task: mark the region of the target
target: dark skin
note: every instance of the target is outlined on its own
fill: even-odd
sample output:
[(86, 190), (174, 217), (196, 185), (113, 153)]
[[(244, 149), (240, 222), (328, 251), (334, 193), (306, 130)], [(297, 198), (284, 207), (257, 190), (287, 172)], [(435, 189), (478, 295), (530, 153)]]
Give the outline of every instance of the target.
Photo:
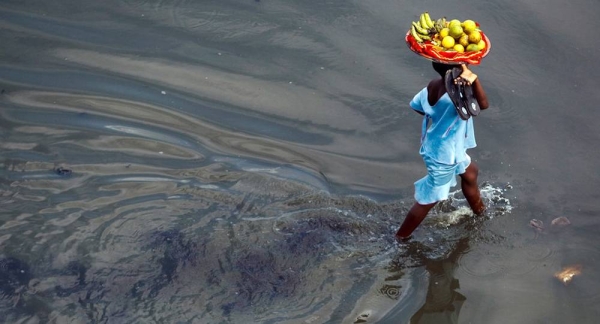
[[(477, 181), (479, 168), (473, 160), (461, 176), (461, 189), (470, 207), (476, 215), (484, 214), (485, 206), (481, 199)], [(423, 205), (416, 202), (409, 211), (402, 225), (396, 234), (396, 238), (401, 241), (407, 240), (415, 229), (419, 226), (428, 213), (438, 202)], [(467, 65), (462, 65), (463, 71), (460, 77), (462, 80), (455, 80), (455, 82), (465, 82), (472, 86), (474, 96), (482, 110), (489, 108), (488, 100), (480, 81), (474, 73), (468, 69)], [(446, 92), (443, 76), (439, 76), (441, 78), (432, 80), (427, 86), (428, 92), (428, 103), (433, 107), (437, 102)]]

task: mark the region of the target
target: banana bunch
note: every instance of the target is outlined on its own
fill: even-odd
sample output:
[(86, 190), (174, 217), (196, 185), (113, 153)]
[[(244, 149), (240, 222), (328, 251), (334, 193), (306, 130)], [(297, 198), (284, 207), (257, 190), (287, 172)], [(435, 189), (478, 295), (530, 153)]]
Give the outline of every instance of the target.
[(437, 20), (434, 25), (435, 31), (435, 32), (439, 33), (442, 29), (448, 26), (448, 21), (447, 23), (446, 17), (442, 17)]
[(411, 33), (414, 38), (419, 42), (423, 42), (425, 40), (432, 40), (430, 35), (436, 32), (435, 24), (430, 17), (427, 11), (421, 14), (418, 22), (413, 21), (411, 28)]
[(434, 22), (431, 18), (427, 11), (421, 14), (418, 22), (412, 21), (411, 32), (412, 36), (420, 43), (426, 40), (432, 40), (432, 36), (434, 35), (447, 26), (447, 22), (445, 17), (439, 19)]

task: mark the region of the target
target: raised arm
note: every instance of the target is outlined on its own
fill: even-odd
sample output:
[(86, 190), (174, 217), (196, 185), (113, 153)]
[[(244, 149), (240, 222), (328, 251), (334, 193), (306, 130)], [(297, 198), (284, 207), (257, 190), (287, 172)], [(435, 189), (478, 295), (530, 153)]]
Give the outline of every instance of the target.
[(471, 85), (473, 89), (473, 93), (479, 105), (481, 110), (488, 109), (489, 105), (487, 97), (481, 83), (476, 74), (469, 70), (467, 66), (463, 64), (462, 67), (463, 71), (460, 76), (464, 79)]

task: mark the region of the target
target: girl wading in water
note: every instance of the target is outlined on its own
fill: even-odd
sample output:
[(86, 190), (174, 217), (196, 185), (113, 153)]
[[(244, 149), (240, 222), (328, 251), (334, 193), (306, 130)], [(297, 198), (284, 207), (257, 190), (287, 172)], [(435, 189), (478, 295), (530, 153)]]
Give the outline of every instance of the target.
[[(396, 236), (401, 242), (407, 240), (437, 202), (448, 198), (450, 188), (456, 185), (456, 175), (460, 176), (462, 192), (474, 213), (481, 216), (486, 208), (481, 198), (477, 182), (478, 174), (478, 168), (465, 151), (476, 146), (474, 133), (473, 118), (463, 119), (459, 114), (453, 101), (458, 98), (451, 98), (446, 89), (445, 75), (447, 71), (458, 66), (433, 62), (433, 68), (442, 77), (434, 79), (414, 97), (410, 103), (412, 109), (424, 116), (420, 152), (427, 168), (427, 175), (415, 183), (415, 198), (416, 202), (409, 211)], [(476, 101), (480, 109), (487, 109), (489, 105), (486, 95), (476, 74), (470, 71), (466, 65), (462, 65), (462, 72), (459, 77), (454, 79), (454, 83), (465, 82), (464, 86)]]

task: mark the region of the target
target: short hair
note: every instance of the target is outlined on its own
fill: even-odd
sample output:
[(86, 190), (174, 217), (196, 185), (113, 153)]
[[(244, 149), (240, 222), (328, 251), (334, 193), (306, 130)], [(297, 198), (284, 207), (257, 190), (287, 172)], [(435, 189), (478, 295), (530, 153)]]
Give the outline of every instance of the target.
[(446, 72), (447, 71), (453, 68), (459, 66), (455, 64), (448, 64), (432, 61), (432, 65), (434, 70), (439, 73), (442, 78), (445, 76)]

